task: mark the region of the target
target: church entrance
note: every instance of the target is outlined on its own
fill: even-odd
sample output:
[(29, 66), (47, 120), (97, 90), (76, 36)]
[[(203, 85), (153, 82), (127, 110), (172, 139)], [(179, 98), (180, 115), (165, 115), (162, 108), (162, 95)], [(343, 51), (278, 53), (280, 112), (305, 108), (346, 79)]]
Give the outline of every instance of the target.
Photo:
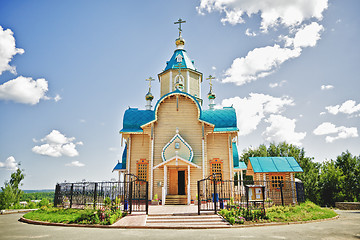
[(168, 194), (173, 195), (186, 195), (186, 183), (187, 185), (186, 178), (186, 171), (182, 169), (169, 169), (169, 183)]
[(185, 171), (178, 171), (178, 195), (185, 195)]

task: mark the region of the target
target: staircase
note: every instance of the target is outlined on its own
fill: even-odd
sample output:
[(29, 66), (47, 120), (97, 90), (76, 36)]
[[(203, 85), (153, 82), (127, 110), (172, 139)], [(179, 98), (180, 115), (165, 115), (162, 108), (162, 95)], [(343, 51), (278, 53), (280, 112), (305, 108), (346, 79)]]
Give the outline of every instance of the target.
[(166, 196), (165, 205), (186, 205), (187, 203), (187, 195), (168, 195)]
[(201, 215), (183, 214), (181, 215), (148, 215), (145, 226), (157, 228), (200, 228), (204, 229), (213, 228), (227, 228), (232, 226), (218, 215)]

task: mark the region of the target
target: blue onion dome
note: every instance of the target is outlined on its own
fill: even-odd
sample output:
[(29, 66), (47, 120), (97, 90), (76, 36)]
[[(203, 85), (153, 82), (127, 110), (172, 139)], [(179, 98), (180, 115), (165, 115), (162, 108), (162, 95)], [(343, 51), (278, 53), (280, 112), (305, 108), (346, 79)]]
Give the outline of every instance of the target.
[(145, 97), (146, 100), (151, 100), (149, 101), (153, 100), (154, 97), (151, 92), (148, 92)]
[(209, 100), (217, 98), (216, 97), (215, 93), (213, 93), (211, 89), (208, 94), (208, 98)]

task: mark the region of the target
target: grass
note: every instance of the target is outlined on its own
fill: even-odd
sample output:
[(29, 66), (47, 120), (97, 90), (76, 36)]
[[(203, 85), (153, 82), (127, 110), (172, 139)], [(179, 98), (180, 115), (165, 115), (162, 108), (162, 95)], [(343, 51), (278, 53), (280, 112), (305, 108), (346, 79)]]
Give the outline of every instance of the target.
[(319, 206), (309, 201), (293, 206), (274, 206), (266, 209), (266, 215), (270, 221), (275, 222), (286, 222), (305, 221), (323, 219), (332, 218), (338, 215), (331, 209), (326, 208), (322, 208)]
[(79, 221), (84, 215), (88, 215), (94, 213), (94, 210), (84, 209), (86, 210), (78, 209), (63, 209), (51, 208), (48, 208), (44, 209), (38, 209), (40, 210), (30, 212), (24, 215), (24, 218), (33, 220), (49, 222), (56, 223), (75, 223)]
[(265, 209), (265, 213), (259, 209), (249, 209), (238, 207), (234, 207), (229, 210), (223, 209), (219, 212), (226, 220), (232, 224), (251, 224), (257, 222), (292, 222), (325, 219), (332, 218), (338, 215), (331, 209), (321, 207), (309, 201), (293, 206), (273, 206)]
[(38, 210), (25, 214), (23, 217), (27, 219), (55, 223), (64, 223), (89, 224), (93, 224), (110, 225), (116, 222), (121, 217), (125, 216), (125, 213), (115, 209), (114, 210), (106, 209), (100, 209), (96, 210), (90, 209), (75, 209), (49, 208), (45, 207)]

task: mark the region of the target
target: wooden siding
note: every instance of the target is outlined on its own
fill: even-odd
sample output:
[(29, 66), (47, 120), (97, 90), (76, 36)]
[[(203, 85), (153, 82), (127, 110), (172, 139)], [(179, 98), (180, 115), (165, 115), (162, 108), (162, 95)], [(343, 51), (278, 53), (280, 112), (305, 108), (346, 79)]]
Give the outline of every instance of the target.
[(210, 176), (210, 161), (215, 158), (218, 158), (223, 161), (222, 172), (223, 170), (223, 179), (225, 180), (229, 180), (230, 178), (230, 174), (229, 153), (229, 134), (225, 133), (221, 134), (220, 133), (218, 134), (208, 134), (207, 137), (207, 156), (206, 163), (207, 167), (206, 176)]
[[(172, 138), (176, 133), (176, 128), (179, 128), (179, 133), (190, 146), (192, 147), (194, 155), (192, 162), (201, 167), (202, 165), (202, 124), (198, 119), (198, 107), (191, 99), (185, 96), (177, 95), (173, 95), (165, 99), (158, 108), (157, 117), (157, 121), (154, 125), (154, 132), (155, 136), (154, 141), (154, 167), (162, 162), (161, 153), (164, 147)], [(191, 198), (195, 199), (197, 188), (197, 180), (202, 179), (202, 169), (191, 168), (190, 178)], [(163, 168), (161, 169), (155, 169), (154, 174), (154, 193), (161, 197), (161, 187), (157, 184), (161, 182), (163, 187)], [(177, 105), (177, 96), (178, 98), (178, 108)]]
[[(157, 115), (157, 121), (152, 124), (147, 125), (143, 129), (144, 132), (140, 134), (123, 134), (124, 139), (131, 138), (130, 155), (130, 173), (136, 174), (136, 162), (141, 159), (146, 159), (149, 163), (148, 178), (150, 182), (151, 162), (151, 134), (153, 131), (154, 143), (154, 158), (153, 167), (163, 162), (161, 156), (162, 151), (165, 145), (173, 138), (176, 132), (177, 127), (181, 136), (192, 148), (194, 156), (192, 162), (201, 168), (190, 167), (190, 191), (191, 199), (195, 200), (197, 192), (197, 181), (203, 178), (202, 153), (203, 127), (204, 125), (204, 139), (205, 177), (210, 176), (210, 159), (217, 158), (223, 160), (223, 179), (230, 179), (229, 146), (229, 136), (234, 137), (237, 133), (213, 133), (213, 126), (202, 122), (198, 120), (198, 106), (193, 100), (186, 96), (178, 95), (172, 95), (163, 100), (158, 108)], [(156, 193), (160, 199), (162, 195), (162, 188), (164, 185), (164, 167), (160, 167), (153, 170), (153, 197)], [(169, 169), (185, 170), (187, 183), (188, 177), (187, 164), (179, 162), (178, 167), (171, 164), (168, 165), (167, 179), (168, 192), (169, 194), (170, 178)], [(161, 75), (163, 81), (165, 76)], [(198, 77), (195, 81), (199, 82)]]
[[(137, 175), (137, 162), (141, 159), (145, 159), (150, 163), (150, 152), (151, 150), (150, 145), (149, 136), (145, 134), (132, 134), (131, 137), (131, 148), (130, 158), (131, 156), (130, 163), (130, 173)], [(150, 179), (150, 174), (149, 176), (150, 170), (150, 164), (149, 165), (148, 174), (147, 179)]]

